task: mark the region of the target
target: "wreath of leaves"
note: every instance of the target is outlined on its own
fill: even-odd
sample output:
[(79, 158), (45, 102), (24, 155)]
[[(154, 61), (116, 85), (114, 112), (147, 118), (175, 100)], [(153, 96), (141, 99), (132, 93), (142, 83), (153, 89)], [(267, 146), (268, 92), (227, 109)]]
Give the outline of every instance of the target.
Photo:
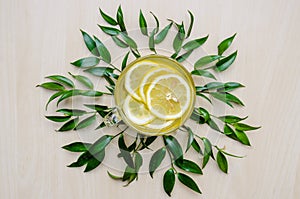
[[(88, 172), (99, 166), (105, 157), (105, 150), (112, 140), (118, 138), (119, 158), (123, 158), (127, 165), (122, 176), (116, 176), (108, 171), (108, 175), (113, 179), (126, 182), (125, 187), (138, 178), (139, 169), (144, 162), (140, 150), (151, 150), (151, 144), (158, 138), (163, 139), (164, 145), (153, 154), (148, 165), (149, 173), (152, 178), (167, 154), (171, 162), (170, 168), (166, 170), (163, 176), (163, 188), (170, 197), (174, 187), (176, 176), (179, 182), (196, 192), (201, 193), (199, 186), (187, 173), (202, 175), (205, 167), (211, 159), (216, 161), (218, 166), (224, 173), (228, 173), (228, 164), (227, 157), (243, 158), (227, 152), (224, 148), (213, 145), (208, 138), (199, 136), (189, 126), (183, 126), (180, 130), (186, 132), (188, 140), (185, 150), (175, 137), (171, 135), (145, 137), (138, 134), (134, 142), (125, 144), (126, 129), (115, 135), (105, 135), (101, 137), (94, 143), (75, 142), (62, 147), (66, 151), (81, 153), (77, 160), (67, 167), (80, 167), (85, 166), (84, 172)], [(136, 58), (141, 57), (137, 44), (127, 31), (121, 6), (119, 6), (115, 19), (99, 9), (100, 15), (111, 26), (98, 25), (103, 32), (110, 36), (114, 43), (121, 48), (128, 49), (128, 53), (124, 56), (120, 68), (113, 65), (110, 52), (100, 39), (81, 30), (85, 44), (93, 56), (83, 58), (70, 63), (88, 74), (103, 78), (107, 81), (107, 92), (94, 90), (94, 83), (86, 76), (69, 73), (70, 76), (87, 89), (78, 89), (70, 78), (60, 75), (53, 75), (45, 77), (51, 81), (43, 83), (37, 86), (49, 90), (55, 91), (46, 104), (46, 111), (50, 102), (57, 99), (57, 106), (64, 100), (77, 96), (97, 98), (106, 95), (113, 95), (116, 81), (122, 71), (126, 68), (128, 58), (131, 54)], [(218, 46), (218, 53), (199, 58), (194, 64), (194, 70), (190, 72), (194, 76), (200, 76), (214, 80), (204, 85), (196, 85), (196, 95), (213, 104), (209, 96), (225, 103), (231, 107), (237, 106), (244, 106), (243, 102), (230, 92), (245, 86), (236, 82), (218, 82), (212, 71), (221, 72), (229, 68), (236, 59), (237, 50), (228, 55), (224, 55), (236, 36), (235, 34), (221, 42)], [(180, 62), (185, 61), (193, 51), (203, 45), (207, 40), (209, 35), (185, 42), (189, 37), (193, 28), (194, 18), (193, 14), (189, 11), (190, 21), (188, 28), (186, 29), (183, 22), (178, 23), (168, 18), (169, 24), (160, 30), (160, 23), (154, 13), (150, 12), (156, 23), (156, 27), (151, 30), (148, 28), (146, 19), (140, 9), (139, 17), (139, 25), (141, 33), (148, 38), (149, 49), (156, 54), (156, 46), (164, 40), (172, 27), (176, 29), (177, 33), (173, 41), (174, 52), (170, 57)], [(248, 117), (240, 117), (232, 115), (214, 116), (202, 107), (195, 107), (190, 118), (200, 125), (206, 125), (223, 135), (244, 145), (251, 146), (246, 132), (259, 129), (242, 122)], [(96, 116), (103, 118), (112, 112), (115, 108), (100, 104), (83, 104), (88, 110), (74, 109), (57, 109), (58, 116), (45, 116), (48, 120), (64, 124), (56, 131), (60, 132), (83, 129), (95, 123), (99, 122), (97, 130), (106, 127), (105, 123)], [(184, 154), (192, 148), (202, 159), (202, 165), (184, 158)], [(219, 120), (224, 123), (224, 128), (220, 129), (215, 120)], [(104, 62), (107, 66), (98, 66), (99, 62)]]

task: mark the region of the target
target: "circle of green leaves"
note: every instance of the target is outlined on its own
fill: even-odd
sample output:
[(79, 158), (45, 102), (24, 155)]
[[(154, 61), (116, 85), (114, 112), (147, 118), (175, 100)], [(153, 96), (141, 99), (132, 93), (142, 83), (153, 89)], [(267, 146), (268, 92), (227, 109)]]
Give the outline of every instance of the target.
[[(170, 168), (166, 170), (163, 176), (163, 188), (170, 197), (177, 177), (179, 182), (196, 192), (201, 193), (199, 186), (187, 173), (202, 175), (202, 171), (210, 159), (215, 160), (221, 171), (228, 173), (228, 162), (226, 156), (243, 158), (229, 153), (223, 148), (212, 144), (208, 138), (200, 136), (187, 126), (183, 126), (180, 130), (185, 132), (188, 138), (185, 150), (173, 135), (155, 136), (146, 137), (138, 134), (134, 142), (129, 144), (125, 142), (125, 129), (115, 135), (105, 135), (101, 137), (94, 143), (75, 142), (62, 147), (62, 148), (71, 152), (82, 153), (77, 160), (67, 167), (80, 167), (85, 166), (84, 172), (88, 172), (99, 166), (105, 157), (105, 150), (112, 140), (118, 138), (119, 158), (123, 158), (127, 165), (122, 176), (113, 175), (108, 170), (108, 175), (113, 179), (127, 182), (125, 186), (138, 179), (139, 170), (143, 163), (143, 158), (140, 151), (145, 150), (151, 150), (151, 144), (158, 138), (163, 139), (164, 146), (154, 152), (148, 165), (150, 177), (154, 178), (154, 173), (158, 168), (167, 154), (171, 162)], [(121, 6), (119, 6), (115, 19), (99, 9), (101, 17), (111, 26), (98, 25), (103, 32), (110, 36), (114, 43), (121, 48), (128, 49), (120, 68), (112, 64), (110, 52), (97, 36), (91, 36), (81, 29), (81, 33), (86, 46), (93, 56), (83, 58), (73, 62), (71, 64), (82, 69), (88, 74), (105, 79), (109, 83), (106, 87), (108, 92), (94, 90), (94, 84), (88, 77), (81, 75), (76, 75), (69, 72), (70, 76), (87, 89), (78, 89), (70, 78), (60, 75), (53, 75), (45, 77), (51, 81), (43, 83), (38, 86), (55, 92), (46, 103), (46, 111), (50, 102), (58, 98), (57, 106), (64, 100), (77, 96), (97, 98), (106, 95), (113, 95), (116, 81), (122, 71), (126, 67), (128, 58), (132, 54), (136, 59), (141, 56), (136, 43), (128, 34), (125, 24)], [(223, 54), (230, 46), (236, 35), (236, 34), (222, 41), (218, 46), (218, 53), (199, 58), (194, 64), (194, 70), (190, 73), (195, 76), (200, 76), (214, 80), (204, 85), (196, 85), (196, 95), (206, 100), (212, 104), (211, 98), (221, 101), (232, 107), (236, 105), (244, 106), (241, 100), (229, 92), (245, 86), (236, 82), (228, 82), (224, 83), (216, 81), (216, 77), (209, 71), (221, 72), (227, 69), (236, 59), (237, 51), (227, 56)], [(146, 20), (141, 10), (139, 16), (139, 25), (141, 33), (148, 39), (149, 49), (156, 54), (156, 45), (160, 44), (166, 37), (170, 29), (174, 27), (177, 32), (173, 42), (174, 53), (170, 57), (180, 62), (186, 60), (194, 50), (203, 45), (208, 40), (207, 36), (185, 42), (189, 37), (193, 28), (194, 18), (193, 14), (189, 11), (190, 21), (188, 29), (185, 29), (184, 23), (177, 23), (173, 20), (167, 19), (170, 23), (161, 30), (158, 18), (150, 11), (156, 23), (156, 27), (149, 31)], [(214, 116), (202, 107), (195, 107), (190, 118), (200, 125), (205, 124), (221, 134), (242, 144), (250, 146), (250, 142), (245, 132), (257, 129), (261, 127), (254, 127), (241, 122), (248, 117), (240, 117), (232, 115)], [(45, 116), (49, 120), (60, 123), (65, 123), (56, 131), (61, 132), (83, 129), (97, 122), (101, 123), (95, 130), (107, 127), (105, 123), (98, 120), (97, 115), (103, 118), (112, 112), (115, 108), (100, 104), (83, 104), (88, 110), (63, 108), (55, 110), (62, 116)], [(192, 148), (202, 159), (202, 164), (184, 158), (184, 154)], [(215, 120), (220, 120), (225, 126), (220, 129)], [(107, 63), (105, 67), (97, 65), (101, 62)], [(214, 154), (216, 151), (216, 159)]]

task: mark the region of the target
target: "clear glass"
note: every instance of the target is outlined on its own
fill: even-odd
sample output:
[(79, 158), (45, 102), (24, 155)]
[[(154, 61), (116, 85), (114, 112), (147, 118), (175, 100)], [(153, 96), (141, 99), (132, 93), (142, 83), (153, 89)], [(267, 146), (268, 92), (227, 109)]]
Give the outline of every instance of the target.
[[(112, 126), (122, 121), (127, 125), (142, 134), (149, 135), (157, 135), (168, 134), (176, 131), (179, 127), (183, 125), (185, 121), (189, 118), (193, 110), (195, 102), (195, 86), (192, 78), (190, 74), (185, 67), (175, 60), (171, 58), (165, 56), (159, 55), (149, 55), (137, 59), (130, 63), (122, 72), (118, 79), (116, 84), (114, 96), (116, 109), (111, 112), (105, 119), (106, 126)], [(171, 124), (162, 128), (155, 129), (147, 127), (147, 125), (139, 125), (134, 122), (129, 118), (124, 110), (124, 102), (128, 95), (133, 95), (127, 91), (125, 87), (125, 77), (130, 68), (140, 63), (145, 63), (145, 61), (149, 61), (152, 63), (156, 63), (160, 66), (157, 67), (164, 67), (172, 69), (178, 75), (185, 81), (188, 86), (190, 91), (189, 96), (185, 97), (188, 99), (188, 106), (186, 110), (182, 114), (180, 117), (173, 120), (169, 119), (165, 119), (164, 123), (165, 121)], [(173, 96), (169, 96), (166, 93), (166, 98)]]

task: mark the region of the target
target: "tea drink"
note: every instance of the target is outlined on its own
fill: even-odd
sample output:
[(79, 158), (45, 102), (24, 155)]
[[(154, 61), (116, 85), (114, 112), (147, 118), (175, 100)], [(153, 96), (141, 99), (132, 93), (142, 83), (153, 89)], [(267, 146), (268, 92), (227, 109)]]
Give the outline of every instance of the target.
[(167, 57), (158, 55), (149, 55), (138, 59), (129, 64), (121, 74), (117, 81), (114, 95), (117, 108), (122, 120), (129, 126), (135, 129), (140, 133), (148, 135), (160, 135), (169, 133), (174, 131), (180, 127), (192, 113), (194, 107), (195, 95), (195, 87), (190, 74), (183, 66), (176, 61)]

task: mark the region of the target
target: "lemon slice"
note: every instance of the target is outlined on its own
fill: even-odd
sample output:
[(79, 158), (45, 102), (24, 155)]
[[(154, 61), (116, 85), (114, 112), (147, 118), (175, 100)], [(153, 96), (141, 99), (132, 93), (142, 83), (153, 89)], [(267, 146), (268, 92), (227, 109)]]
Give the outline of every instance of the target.
[(164, 75), (160, 76), (153, 80), (147, 91), (147, 96), (146, 94), (148, 108), (152, 114), (161, 119), (168, 120), (172, 119), (176, 119), (182, 116), (188, 108), (191, 102), (191, 90), (187, 82), (183, 78), (178, 75), (174, 74)]
[(149, 82), (150, 83), (157, 77), (163, 75), (170, 74), (172, 71), (170, 69), (164, 68), (157, 68), (150, 70), (144, 77), (141, 82), (139, 86), (139, 92), (140, 96), (144, 102), (146, 101), (146, 97), (145, 92), (149, 86)]
[(126, 116), (130, 121), (137, 125), (144, 125), (152, 121), (155, 117), (147, 110), (145, 105), (142, 103), (136, 100), (130, 95), (128, 95), (125, 100), (123, 105), (123, 109)]
[(156, 118), (154, 120), (149, 123), (145, 125), (145, 127), (157, 130), (159, 129), (163, 129), (171, 125), (174, 121), (175, 120), (168, 120), (170, 121), (163, 120)]
[(144, 76), (148, 73), (148, 71), (157, 66), (159, 65), (155, 63), (150, 61), (142, 61), (132, 66), (127, 72), (125, 76), (125, 88), (130, 95), (136, 99), (140, 101), (142, 100), (140, 96), (138, 94), (138, 89)]

